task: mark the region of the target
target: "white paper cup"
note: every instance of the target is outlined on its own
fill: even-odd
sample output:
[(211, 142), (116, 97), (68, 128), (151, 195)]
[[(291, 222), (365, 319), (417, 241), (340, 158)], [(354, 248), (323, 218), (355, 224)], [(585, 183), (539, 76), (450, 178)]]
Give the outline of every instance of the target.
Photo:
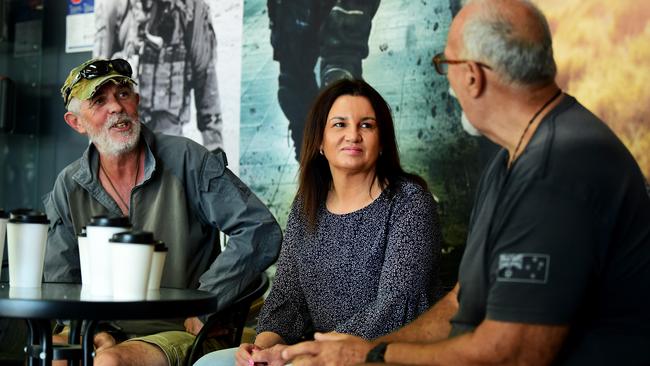
[(118, 217), (94, 216), (86, 227), (87, 237), (86, 241), (90, 263), (90, 291), (93, 297), (104, 298), (110, 298), (112, 295), (112, 273), (111, 248), (108, 241), (114, 234), (122, 232), (129, 231), (131, 227), (127, 217)]
[(149, 290), (147, 291), (146, 300), (152, 301), (159, 300), (160, 298), (160, 289), (155, 289), (157, 290)]
[(92, 300), (96, 298), (93, 296), (91, 292), (90, 286), (86, 285), (82, 285), (79, 296), (80, 298), (80, 300)]
[(149, 277), (155, 242), (152, 232), (126, 232), (113, 235), (110, 241), (112, 256), (112, 271), (113, 299), (120, 301), (136, 301), (146, 299), (147, 294)]
[(91, 267), (89, 251), (87, 238), (86, 227), (83, 227), (81, 231), (78, 236), (78, 245), (80, 266), (82, 283), (84, 287), (90, 288), (92, 282), (91, 279)]
[(8, 214), (0, 208), (0, 267), (2, 264), (4, 253), (5, 239), (6, 227), (8, 220)]
[(42, 294), (41, 291), (41, 287), (18, 287), (10, 286), (9, 291), (9, 297), (19, 299), (41, 299)]
[[(6, 225), (8, 222), (9, 218), (12, 218), (18, 215), (34, 211), (33, 209), (29, 208), (17, 208), (19, 209), (14, 209), (10, 211), (10, 215), (1, 210), (3, 213), (2, 218), (6, 219), (4, 222), (5, 226), (4, 227), (4, 232), (2, 226), (0, 229), (2, 235), (2, 239), (0, 245), (0, 265), (4, 259), (4, 248), (6, 236)], [(8, 247), (7, 250), (8, 252)]]
[(7, 236), (9, 267), (9, 277), (10, 287), (24, 287), (29, 288), (40, 287), (42, 282), (43, 268), (49, 221), (44, 213), (36, 211), (13, 213), (7, 224)]
[(155, 245), (153, 254), (150, 275), (149, 274), (148, 289), (150, 290), (155, 290), (159, 289), (164, 267), (164, 265), (168, 249), (163, 242), (159, 241)]

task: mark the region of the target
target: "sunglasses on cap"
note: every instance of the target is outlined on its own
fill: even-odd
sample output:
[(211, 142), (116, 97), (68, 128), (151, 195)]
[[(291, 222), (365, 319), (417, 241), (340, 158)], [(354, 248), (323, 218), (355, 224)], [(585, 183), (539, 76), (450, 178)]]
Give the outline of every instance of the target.
[(106, 75), (112, 71), (116, 72), (119, 74), (130, 78), (132, 75), (132, 69), (129, 63), (123, 59), (114, 59), (112, 60), (97, 60), (85, 66), (77, 75), (70, 85), (66, 88), (65, 93), (64, 105), (67, 106), (73, 88), (81, 79), (91, 80)]

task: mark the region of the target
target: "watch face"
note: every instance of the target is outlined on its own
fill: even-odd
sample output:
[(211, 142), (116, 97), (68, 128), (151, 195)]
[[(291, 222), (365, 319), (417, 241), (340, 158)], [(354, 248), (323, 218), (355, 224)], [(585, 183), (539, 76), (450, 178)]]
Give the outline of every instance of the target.
[(366, 358), (366, 362), (384, 362), (384, 355), (386, 351), (388, 344), (382, 342), (377, 345), (369, 351)]

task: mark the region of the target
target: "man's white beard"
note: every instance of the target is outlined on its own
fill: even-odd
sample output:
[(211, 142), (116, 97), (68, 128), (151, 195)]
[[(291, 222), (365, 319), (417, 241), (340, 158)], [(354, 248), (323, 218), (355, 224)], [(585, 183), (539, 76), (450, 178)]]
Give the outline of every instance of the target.
[(464, 111), (462, 111), (461, 118), (461, 123), (464, 131), (470, 135), (473, 136), (477, 137), (482, 136), (482, 133), (477, 129), (474, 126), (469, 120), (466, 115)]
[[(111, 115), (102, 128), (96, 131), (91, 128), (86, 128), (89, 139), (101, 154), (113, 156), (118, 156), (131, 151), (136, 148), (138, 144), (141, 127), (139, 120), (133, 119), (126, 113), (121, 113), (119, 114)], [(122, 133), (127, 138), (126, 141), (116, 141), (111, 138), (110, 131), (111, 127), (119, 122), (130, 122), (131, 128), (129, 131)]]
[[(465, 112), (461, 110), (461, 124), (464, 131), (469, 134), (469, 135), (479, 137), (477, 136), (482, 136), (482, 133), (477, 129), (474, 126), (469, 120), (466, 115)], [(452, 88), (450, 86), (449, 91), (449, 95), (455, 98), (456, 98), (456, 96)]]

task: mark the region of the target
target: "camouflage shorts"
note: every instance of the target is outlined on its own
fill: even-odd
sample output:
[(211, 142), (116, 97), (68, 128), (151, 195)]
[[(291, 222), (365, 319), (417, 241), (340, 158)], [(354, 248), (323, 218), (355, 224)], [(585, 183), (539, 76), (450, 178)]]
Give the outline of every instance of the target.
[[(182, 331), (168, 331), (151, 335), (129, 339), (127, 342), (134, 341), (140, 341), (154, 345), (160, 348), (166, 356), (170, 366), (184, 366), (186, 357), (190, 350), (195, 338), (192, 334)], [(223, 344), (216, 339), (209, 338), (204, 341), (203, 353), (207, 353), (225, 348)]]

